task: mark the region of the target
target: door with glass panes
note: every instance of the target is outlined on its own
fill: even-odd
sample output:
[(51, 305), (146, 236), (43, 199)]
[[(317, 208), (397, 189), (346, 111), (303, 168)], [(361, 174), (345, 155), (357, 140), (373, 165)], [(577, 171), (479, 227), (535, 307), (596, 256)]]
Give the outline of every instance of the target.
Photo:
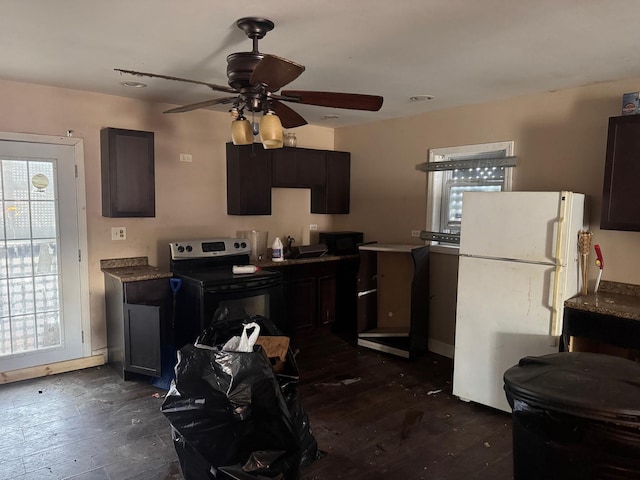
[(14, 141), (0, 141), (0, 204), (2, 211), (0, 218), (0, 371), (9, 371), (83, 357), (81, 310), (81, 293), (78, 218), (78, 206), (74, 146)]

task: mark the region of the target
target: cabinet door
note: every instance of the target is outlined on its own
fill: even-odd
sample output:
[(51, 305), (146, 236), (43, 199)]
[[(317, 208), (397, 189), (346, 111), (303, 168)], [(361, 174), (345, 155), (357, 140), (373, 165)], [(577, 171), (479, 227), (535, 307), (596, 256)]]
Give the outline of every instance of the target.
[(229, 215), (271, 215), (271, 177), (272, 173), (271, 152), (265, 149), (259, 144), (238, 146), (228, 143), (227, 148), (227, 211)]
[(288, 148), (284, 148), (280, 149), (274, 150), (272, 157), (272, 187), (296, 187), (297, 179), (297, 169), (296, 154), (295, 150)]
[(284, 287), (288, 329), (293, 332), (298, 332), (315, 327), (316, 321), (317, 295), (316, 297), (316, 282), (315, 278), (304, 278), (287, 282)]
[(336, 214), (348, 214), (350, 209), (350, 154), (347, 152), (340, 152), (328, 151), (326, 154), (326, 181), (324, 185), (312, 188), (311, 201), (311, 213)]
[(318, 326), (320, 326), (334, 323), (336, 319), (336, 276), (326, 276), (318, 278), (317, 285), (318, 311)]
[(124, 304), (125, 362), (125, 370), (146, 375), (161, 376), (161, 333), (160, 306)]
[(295, 148), (281, 148), (273, 151), (272, 187), (277, 187), (300, 188), (309, 188), (316, 185), (320, 185), (325, 183), (325, 165), (326, 151), (318, 150)]
[(601, 229), (640, 231), (640, 210), (637, 206), (640, 202), (640, 190), (637, 185), (640, 177), (640, 127), (640, 114), (609, 118), (609, 124), (603, 190), (603, 199), (601, 219)]
[(317, 185), (323, 185), (326, 180), (326, 151), (307, 149), (298, 149), (297, 160), (298, 184), (303, 187), (311, 188)]
[(154, 146), (154, 132), (137, 131), (111, 128), (101, 129), (102, 216), (107, 217), (155, 217)]

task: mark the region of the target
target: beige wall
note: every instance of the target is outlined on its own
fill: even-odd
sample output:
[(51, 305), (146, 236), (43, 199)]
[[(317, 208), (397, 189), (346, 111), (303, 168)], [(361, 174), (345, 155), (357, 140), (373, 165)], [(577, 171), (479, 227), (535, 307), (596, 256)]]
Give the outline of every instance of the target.
[[(161, 115), (168, 106), (94, 93), (0, 81), (1, 131), (63, 136), (68, 129), (84, 139), (88, 226), (92, 349), (97, 350), (105, 347), (104, 288), (99, 259), (147, 255), (151, 263), (164, 267), (168, 264), (167, 242), (191, 237), (230, 236), (242, 229), (269, 230), (271, 239), (276, 235), (294, 235), (300, 243), (309, 241), (309, 224), (314, 223), (321, 229), (363, 230), (366, 241), (421, 243), (410, 235), (410, 231), (425, 228), (425, 174), (415, 170), (415, 165), (426, 161), (429, 148), (508, 140), (514, 140), (519, 163), (514, 175), (515, 190), (549, 190), (568, 189), (587, 193), (592, 200), (591, 222), (595, 241), (602, 246), (606, 264), (603, 279), (640, 284), (640, 233), (598, 230), (608, 116), (619, 115), (622, 93), (638, 90), (639, 78), (470, 106), (336, 130), (307, 126), (296, 129), (298, 146), (351, 151), (351, 215), (313, 215), (309, 213), (309, 190), (273, 189), (273, 215), (262, 217), (226, 216), (225, 142), (229, 141), (229, 115), (205, 110), (173, 115)], [(99, 130), (104, 126), (155, 131), (157, 212), (155, 219), (110, 219), (101, 217)], [(126, 226), (127, 241), (110, 241), (111, 226)], [(180, 163), (179, 153), (192, 153), (194, 163)]]
[[(599, 224), (608, 117), (620, 115), (622, 93), (639, 89), (640, 79), (636, 78), (516, 98), (484, 104), (472, 105), (406, 118), (335, 130), (335, 149), (350, 151), (352, 156), (351, 185), (351, 216), (338, 219), (338, 225), (364, 231), (366, 239), (384, 242), (421, 243), (410, 235), (410, 230), (424, 229), (426, 216), (426, 174), (415, 170), (415, 165), (427, 161), (428, 149), (469, 144), (514, 140), (519, 165), (514, 170), (514, 190), (570, 190), (586, 193), (591, 201), (591, 228), (594, 233), (593, 242), (601, 244), (606, 266), (602, 279), (640, 284), (640, 232), (600, 231)], [(432, 318), (431, 333), (434, 341), (453, 343), (454, 320), (443, 313), (451, 309), (440, 303), (437, 309), (443, 316)], [(451, 277), (452, 272), (443, 272), (439, 276), (436, 271), (432, 282)], [(590, 276), (592, 283), (596, 273), (592, 255), (590, 259)], [(450, 301), (455, 303), (455, 294), (450, 294)]]
[[(379, 122), (367, 125), (337, 129), (335, 135), (335, 149), (351, 151), (351, 215), (347, 218), (337, 218), (337, 225), (364, 231), (367, 239), (387, 242), (421, 243), (410, 237), (411, 229), (424, 229), (426, 214), (425, 174), (415, 170), (415, 165), (426, 161), (428, 150), (432, 148), (510, 140), (514, 140), (519, 164), (514, 170), (514, 190), (569, 190), (586, 193), (591, 201), (591, 228), (594, 233), (594, 243), (601, 244), (606, 266), (602, 279), (640, 284), (640, 232), (600, 231), (599, 224), (608, 117), (620, 114), (622, 92), (639, 90), (640, 78), (623, 81), (603, 83), (572, 89), (522, 97), (492, 103), (473, 105), (406, 118)], [(595, 277), (595, 266), (591, 266), (591, 276)]]
[[(168, 241), (213, 236), (234, 236), (236, 230), (251, 229), (270, 231), (270, 241), (277, 235), (292, 235), (301, 242), (309, 237), (309, 224), (316, 223), (319, 229), (330, 228), (333, 216), (310, 214), (310, 191), (301, 189), (274, 189), (272, 216), (227, 216), (226, 211), (226, 178), (225, 143), (230, 141), (230, 116), (225, 113), (202, 110), (182, 114), (162, 115), (169, 106), (138, 101), (114, 96), (4, 81), (0, 81), (0, 131), (64, 136), (69, 129), (84, 140), (89, 260), (90, 308), (92, 331), (92, 349), (96, 351), (106, 346), (104, 302), (104, 282), (99, 266), (100, 259), (139, 256), (148, 256), (151, 264), (168, 267)], [(100, 159), (99, 132), (104, 127), (155, 131), (156, 217), (140, 219), (110, 219), (101, 217)], [(333, 150), (333, 129), (306, 126), (295, 130), (299, 146)], [(126, 226), (128, 238), (124, 241), (111, 241), (110, 234), (111, 226)], [(192, 153), (193, 163), (179, 162), (179, 153)]]

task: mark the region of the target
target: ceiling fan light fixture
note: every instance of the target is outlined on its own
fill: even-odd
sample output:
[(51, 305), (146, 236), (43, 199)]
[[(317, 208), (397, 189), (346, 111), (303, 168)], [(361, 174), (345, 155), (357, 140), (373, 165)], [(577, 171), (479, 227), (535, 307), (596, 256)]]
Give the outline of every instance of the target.
[(232, 140), (234, 145), (249, 145), (253, 143), (253, 133), (252, 128), (250, 122), (246, 119), (242, 117), (233, 121), (231, 129), (232, 131)]
[(260, 128), (259, 126), (261, 140), (265, 149), (274, 149), (283, 147), (283, 128), (279, 117), (269, 110), (262, 118), (260, 122)]

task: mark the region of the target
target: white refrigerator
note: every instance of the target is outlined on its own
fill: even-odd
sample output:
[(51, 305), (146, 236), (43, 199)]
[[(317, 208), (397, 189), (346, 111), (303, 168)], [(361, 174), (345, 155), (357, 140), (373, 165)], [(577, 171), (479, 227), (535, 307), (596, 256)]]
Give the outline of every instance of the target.
[(503, 388), (503, 373), (525, 356), (538, 356), (557, 352), (561, 332), (564, 300), (578, 294), (581, 286), (579, 266), (578, 231), (588, 229), (584, 219), (585, 195), (571, 192), (466, 192), (463, 196), (459, 257), (453, 387), (453, 394), (461, 399), (511, 412)]

